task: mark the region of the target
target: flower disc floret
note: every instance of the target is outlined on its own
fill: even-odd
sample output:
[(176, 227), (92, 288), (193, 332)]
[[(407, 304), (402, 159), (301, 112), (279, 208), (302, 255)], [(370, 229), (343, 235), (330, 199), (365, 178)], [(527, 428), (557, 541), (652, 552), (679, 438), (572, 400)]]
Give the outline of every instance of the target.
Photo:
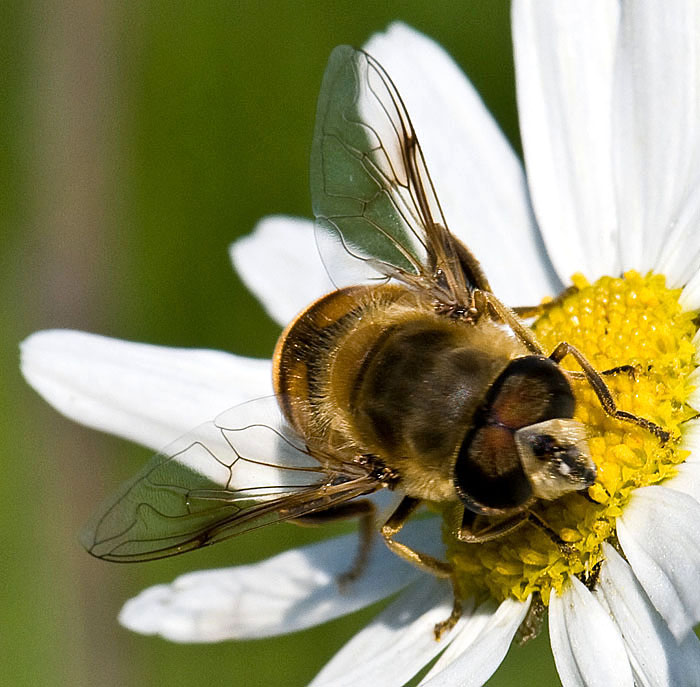
[[(534, 509), (538, 517), (562, 540), (558, 543), (543, 529), (528, 522), (504, 537), (479, 544), (462, 544), (444, 527), (447, 555), (457, 571), (457, 585), (460, 596), (492, 597), (499, 601), (508, 598), (523, 600), (536, 592), (547, 605), (552, 588), (558, 592), (571, 575), (592, 584), (603, 559), (602, 542), (616, 543), (615, 524), (635, 488), (662, 483), (676, 473), (676, 466), (684, 461), (689, 453), (681, 448), (685, 422), (698, 414), (687, 402), (694, 388), (690, 376), (696, 366), (694, 338), (698, 329), (697, 313), (684, 311), (679, 303), (680, 289), (667, 289), (664, 276), (628, 271), (622, 278), (602, 277), (591, 285), (580, 274), (573, 277), (576, 290), (548, 309), (533, 325), (534, 332), (546, 350), (551, 351), (563, 340), (577, 347), (599, 372), (628, 365), (632, 367), (604, 377), (618, 408), (658, 424), (672, 436), (664, 445), (654, 434), (635, 424), (615, 420), (606, 413), (590, 385), (583, 379), (571, 380), (577, 403), (575, 417), (588, 427), (590, 451), (597, 468), (597, 481), (584, 493), (574, 493), (549, 503), (539, 503)], [(562, 367), (572, 371), (581, 370), (569, 356), (562, 361)]]

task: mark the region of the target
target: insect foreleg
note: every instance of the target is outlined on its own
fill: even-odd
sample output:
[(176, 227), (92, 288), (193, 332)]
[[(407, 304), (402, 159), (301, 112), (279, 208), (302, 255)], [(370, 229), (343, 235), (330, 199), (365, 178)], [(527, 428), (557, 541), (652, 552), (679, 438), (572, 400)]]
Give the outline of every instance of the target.
[(474, 291), (474, 297), (477, 310), (482, 313), (488, 310), (499, 320), (510, 327), (513, 332), (522, 343), (534, 354), (544, 354), (544, 350), (538, 341), (530, 328), (523, 324), (513, 311), (505, 305), (490, 292), (482, 291)]
[(634, 365), (624, 364), (616, 367), (605, 370), (600, 371), (600, 374), (604, 376), (614, 376), (620, 374), (627, 374), (632, 380), (636, 379), (637, 373), (637, 369)]
[(568, 297), (579, 291), (578, 286), (572, 285), (565, 289), (555, 297), (547, 301), (534, 306), (520, 306), (513, 308), (513, 312), (519, 317), (526, 319), (534, 317), (538, 317), (546, 313), (552, 308), (560, 305)]
[(659, 438), (662, 443), (666, 443), (670, 438), (670, 434), (664, 430), (658, 425), (646, 419), (618, 409), (611, 393), (601, 375), (578, 349), (566, 342), (560, 342), (549, 357), (558, 364), (566, 355), (571, 355), (579, 364), (587, 381), (595, 392), (604, 411), (615, 419), (639, 425)]

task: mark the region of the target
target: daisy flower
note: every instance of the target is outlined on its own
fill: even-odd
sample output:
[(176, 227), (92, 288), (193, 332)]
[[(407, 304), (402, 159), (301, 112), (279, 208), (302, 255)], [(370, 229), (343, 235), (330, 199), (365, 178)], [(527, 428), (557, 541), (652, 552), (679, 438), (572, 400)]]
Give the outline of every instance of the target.
[[(572, 282), (576, 285), (531, 325), (548, 351), (564, 340), (576, 345), (599, 370), (632, 364), (637, 372), (607, 378), (618, 407), (662, 425), (672, 436), (665, 444), (641, 427), (611, 420), (586, 384), (576, 384), (577, 418), (589, 426), (597, 479), (584, 500), (578, 493), (547, 504), (540, 514), (566, 545), (557, 547), (539, 528), (528, 527), (484, 544), (462, 544), (447, 534), (436, 542), (437, 516), (408, 523), (401, 541), (451, 561), (465, 612), (455, 626), (437, 642), (432, 628), (451, 613), (451, 585), (415, 569), (375, 541), (362, 576), (341, 592), (336, 584), (354, 544), (352, 535), (289, 551), (257, 564), (189, 574), (148, 590), (126, 604), (119, 619), (128, 628), (185, 643), (272, 636), (316, 625), (395, 594), (395, 599), (324, 667), (312, 684), (318, 687), (363, 684), (402, 685), (435, 660), (420, 685), (482, 685), (498, 667), (520, 627), (527, 633), (536, 611), (546, 612), (555, 662), (563, 685), (700, 685), (700, 644), (692, 630), (700, 618), (700, 399), (696, 389), (700, 278), (700, 5), (693, 0), (564, 2), (515, 0), (512, 16), (521, 132), (527, 173), (466, 78), (436, 43), (397, 23), (364, 46), (389, 72), (409, 110), (450, 228), (479, 257), (497, 296), (509, 306), (536, 304)], [(174, 350), (66, 331), (33, 334), (22, 346), (22, 367), (28, 382), (62, 413), (80, 422), (156, 449), (235, 403), (271, 393), (270, 363), (219, 352)], [(311, 221), (272, 216), (232, 247), (233, 262), (245, 281), (280, 325), (333, 286), (317, 257)]]

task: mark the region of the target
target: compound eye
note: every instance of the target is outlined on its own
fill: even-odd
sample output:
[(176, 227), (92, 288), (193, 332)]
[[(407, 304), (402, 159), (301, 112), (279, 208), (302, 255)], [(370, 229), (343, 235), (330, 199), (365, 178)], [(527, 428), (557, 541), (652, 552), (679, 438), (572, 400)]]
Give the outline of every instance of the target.
[(461, 446), (456, 463), (454, 476), (456, 489), (464, 505), (472, 512), (485, 515), (494, 515), (508, 513), (521, 508), (532, 498), (532, 488), (521, 463), (519, 454), (511, 431), (502, 427), (488, 425), (474, 430), (468, 434)]

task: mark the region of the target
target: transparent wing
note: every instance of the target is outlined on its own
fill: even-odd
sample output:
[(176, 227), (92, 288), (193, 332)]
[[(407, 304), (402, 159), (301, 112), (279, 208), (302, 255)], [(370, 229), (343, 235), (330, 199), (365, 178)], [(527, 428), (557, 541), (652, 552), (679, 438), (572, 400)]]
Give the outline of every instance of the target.
[(130, 562), (166, 557), (211, 544), (257, 527), (319, 510), (375, 489), (379, 486), (360, 465), (340, 462), (332, 456), (312, 455), (307, 446), (286, 424), (280, 413), (276, 397), (244, 404), (224, 413), (215, 420), (176, 441), (163, 452), (153, 457), (140, 473), (123, 485), (119, 492), (99, 509), (81, 536), (82, 543), (93, 556), (113, 561)]
[[(311, 186), (313, 210), (316, 216), (319, 247), (331, 277), (339, 286), (373, 277), (391, 277), (437, 291), (445, 300), (464, 304), (473, 288), (491, 290), (476, 260), (449, 232), (414, 130), (398, 91), (381, 65), (368, 54), (340, 45), (332, 53), (325, 73), (318, 105), (311, 159)], [(342, 254), (355, 259), (343, 265)]]

